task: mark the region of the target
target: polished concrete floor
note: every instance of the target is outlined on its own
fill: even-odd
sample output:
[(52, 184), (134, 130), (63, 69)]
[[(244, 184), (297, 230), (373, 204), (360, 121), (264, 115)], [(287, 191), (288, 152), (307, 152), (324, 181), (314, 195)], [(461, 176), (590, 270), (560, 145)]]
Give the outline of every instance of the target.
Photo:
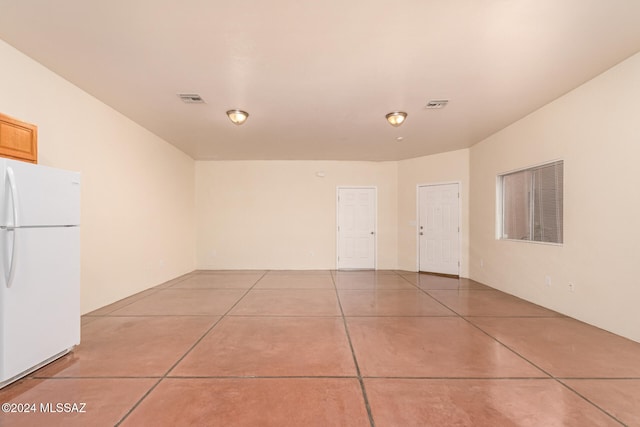
[(640, 426), (640, 345), (469, 280), (393, 271), (359, 272), (309, 271), (197, 271), (83, 316), (82, 343), (74, 352), (0, 391), (0, 401), (26, 405), (36, 411), (0, 414), (0, 426), (484, 426)]

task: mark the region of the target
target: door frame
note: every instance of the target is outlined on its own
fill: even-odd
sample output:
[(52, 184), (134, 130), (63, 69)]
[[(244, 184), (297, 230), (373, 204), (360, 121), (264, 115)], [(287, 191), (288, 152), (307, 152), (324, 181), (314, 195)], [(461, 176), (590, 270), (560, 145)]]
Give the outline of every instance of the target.
[(462, 265), (462, 248), (461, 244), (462, 228), (462, 185), (461, 181), (444, 181), (440, 182), (419, 184), (416, 185), (416, 223), (415, 227), (416, 245), (416, 272), (420, 273), (420, 231), (419, 227), (420, 215), (420, 188), (423, 187), (439, 186), (446, 185), (457, 184), (459, 193), (458, 202), (458, 259), (459, 263), (458, 268), (458, 275), (459, 277)]
[(363, 186), (358, 186), (340, 185), (336, 187), (336, 199), (335, 197), (336, 206), (335, 210), (336, 214), (336, 224), (335, 228), (336, 232), (336, 250), (335, 261), (336, 270), (339, 270), (340, 241), (339, 232), (340, 207), (339, 200), (340, 190), (345, 189), (370, 189), (374, 190), (375, 197), (374, 206), (374, 264), (373, 269), (377, 271), (377, 257), (378, 253), (377, 249), (378, 227), (378, 187), (373, 185)]

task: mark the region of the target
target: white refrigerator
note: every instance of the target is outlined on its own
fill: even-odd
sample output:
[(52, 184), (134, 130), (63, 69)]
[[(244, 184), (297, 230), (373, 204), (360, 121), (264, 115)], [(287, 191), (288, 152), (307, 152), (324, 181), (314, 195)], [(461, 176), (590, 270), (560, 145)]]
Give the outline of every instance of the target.
[(80, 173), (0, 158), (0, 384), (1, 388), (43, 366), (68, 352), (80, 342)]

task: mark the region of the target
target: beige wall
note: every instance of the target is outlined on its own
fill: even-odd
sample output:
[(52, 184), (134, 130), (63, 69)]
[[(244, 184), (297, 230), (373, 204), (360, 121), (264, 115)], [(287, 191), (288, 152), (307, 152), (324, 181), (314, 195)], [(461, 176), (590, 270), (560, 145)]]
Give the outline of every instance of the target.
[(82, 172), (81, 261), (81, 308), (84, 313), (195, 269), (194, 190), (194, 161), (167, 143), (1, 41), (0, 43), (0, 112), (39, 125), (39, 160), (41, 164), (74, 170)]
[[(637, 224), (640, 213), (640, 190), (638, 170), (640, 155), (640, 53), (598, 77), (471, 148), (471, 277), (487, 284), (621, 335), (640, 341), (640, 323), (638, 316), (640, 297), (640, 234)], [(496, 240), (496, 174), (555, 159), (564, 159), (564, 244), (560, 246)], [(545, 286), (545, 276), (551, 276), (551, 287)], [(575, 283), (575, 292), (569, 292), (568, 282)]]
[(460, 218), (461, 230), (461, 262), (460, 275), (468, 278), (469, 218), (469, 150), (465, 149), (441, 154), (400, 161), (398, 165), (398, 268), (403, 270), (417, 271), (417, 232), (416, 228), (417, 216), (417, 186), (425, 184), (454, 183), (460, 183), (461, 199), (461, 214)]
[[(336, 186), (376, 186), (378, 199), (377, 238), (377, 268), (392, 269), (397, 265), (397, 162), (307, 161), (197, 161), (196, 166), (197, 255), (197, 266), (201, 269), (330, 269), (336, 268)], [(315, 176), (318, 171), (325, 172), (325, 177)]]
[[(197, 268), (226, 268), (313, 269), (335, 268), (336, 244), (336, 186), (376, 186), (378, 190), (378, 268), (416, 270), (415, 218), (416, 185), (460, 181), (462, 190), (462, 263), (461, 274), (640, 342), (640, 324), (636, 315), (640, 298), (640, 233), (634, 225), (640, 214), (640, 189), (637, 172), (640, 144), (640, 53), (632, 58), (468, 150), (396, 162), (264, 161), (224, 161), (196, 162), (157, 137), (0, 41), (0, 112), (39, 125), (40, 163), (82, 171), (82, 311), (86, 312)], [(560, 246), (496, 240), (496, 174), (556, 159), (563, 159), (565, 179), (564, 244)], [(568, 291), (568, 282), (575, 283), (575, 292)], [(551, 277), (551, 287), (545, 286), (545, 276)], [(324, 178), (316, 177), (318, 170), (326, 173)]]

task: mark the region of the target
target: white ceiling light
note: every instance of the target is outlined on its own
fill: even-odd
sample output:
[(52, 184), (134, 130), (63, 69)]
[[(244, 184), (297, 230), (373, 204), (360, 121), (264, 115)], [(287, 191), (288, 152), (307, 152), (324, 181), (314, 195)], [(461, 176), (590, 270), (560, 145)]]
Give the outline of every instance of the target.
[(249, 115), (247, 112), (241, 110), (235, 109), (234, 109), (226, 112), (226, 113), (229, 118), (234, 124), (239, 125), (243, 124), (247, 119)]
[(405, 120), (407, 116), (407, 113), (398, 111), (393, 112), (389, 113), (385, 116), (387, 120), (392, 126), (397, 127), (401, 125)]

